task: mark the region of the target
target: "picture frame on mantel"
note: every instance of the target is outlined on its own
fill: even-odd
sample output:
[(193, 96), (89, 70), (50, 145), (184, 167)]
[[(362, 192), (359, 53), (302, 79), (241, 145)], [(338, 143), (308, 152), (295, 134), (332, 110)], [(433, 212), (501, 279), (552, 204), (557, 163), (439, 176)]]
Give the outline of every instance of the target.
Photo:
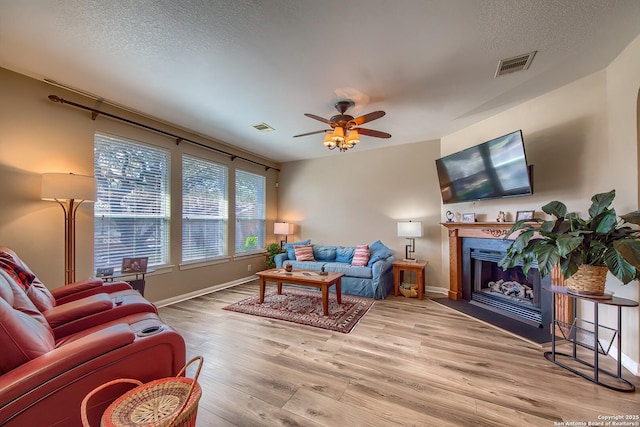
[(517, 211), (516, 216), (516, 221), (523, 220), (530, 220), (534, 218), (535, 211), (533, 210), (525, 210), (523, 211)]
[(469, 223), (475, 222), (476, 220), (476, 218), (475, 213), (463, 213), (462, 216), (462, 222)]

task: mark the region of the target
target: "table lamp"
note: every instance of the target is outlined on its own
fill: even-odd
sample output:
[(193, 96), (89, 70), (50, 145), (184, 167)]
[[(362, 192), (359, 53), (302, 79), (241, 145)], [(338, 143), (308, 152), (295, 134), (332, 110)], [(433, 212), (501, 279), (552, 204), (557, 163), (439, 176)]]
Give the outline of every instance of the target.
[(274, 234), (284, 236), (284, 240), (280, 240), (280, 244), (281, 248), (283, 248), (285, 243), (287, 243), (287, 238), (289, 234), (292, 234), (292, 224), (290, 224), (286, 222), (275, 222), (274, 225)]
[(397, 233), (398, 237), (406, 237), (409, 242), (406, 246), (405, 257), (404, 261), (415, 261), (415, 259), (410, 256), (415, 252), (415, 237), (422, 237), (423, 235), (422, 222), (415, 222), (410, 221), (406, 222), (397, 222)]

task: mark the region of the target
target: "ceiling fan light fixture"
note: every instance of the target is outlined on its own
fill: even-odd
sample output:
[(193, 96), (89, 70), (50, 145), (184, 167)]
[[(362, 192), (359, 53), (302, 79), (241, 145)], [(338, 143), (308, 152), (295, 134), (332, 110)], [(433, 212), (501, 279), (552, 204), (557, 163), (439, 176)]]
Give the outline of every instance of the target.
[(294, 138), (316, 134), (326, 133), (322, 144), (330, 150), (337, 149), (342, 152), (344, 152), (356, 146), (360, 141), (360, 131), (365, 135), (380, 138), (390, 138), (391, 134), (375, 130), (359, 127), (364, 124), (382, 117), (386, 114), (384, 111), (375, 111), (356, 117), (346, 114), (347, 110), (355, 105), (350, 99), (336, 102), (335, 107), (339, 114), (333, 116), (329, 119), (310, 113), (304, 113), (305, 116), (329, 125), (330, 129), (316, 131), (295, 135)]
[(359, 136), (357, 131), (354, 129), (349, 131), (349, 134), (347, 138), (347, 143), (351, 146), (348, 148), (351, 148), (360, 142)]
[(338, 126), (334, 128), (333, 135), (333, 140), (337, 142), (345, 141), (344, 140), (344, 129), (341, 127)]
[(336, 147), (336, 143), (333, 139), (333, 134), (331, 133), (327, 133), (324, 139), (324, 140), (323, 144), (328, 148), (332, 150), (333, 149)]

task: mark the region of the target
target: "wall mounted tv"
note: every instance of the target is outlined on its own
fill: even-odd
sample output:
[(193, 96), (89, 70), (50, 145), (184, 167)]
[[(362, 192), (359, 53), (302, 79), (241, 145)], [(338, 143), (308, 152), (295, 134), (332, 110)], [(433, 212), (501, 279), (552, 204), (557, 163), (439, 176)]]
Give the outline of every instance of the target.
[(509, 197), (524, 196), (533, 194), (532, 179), (530, 168), (527, 164), (522, 132), (519, 130), (436, 160), (436, 164), (443, 204)]

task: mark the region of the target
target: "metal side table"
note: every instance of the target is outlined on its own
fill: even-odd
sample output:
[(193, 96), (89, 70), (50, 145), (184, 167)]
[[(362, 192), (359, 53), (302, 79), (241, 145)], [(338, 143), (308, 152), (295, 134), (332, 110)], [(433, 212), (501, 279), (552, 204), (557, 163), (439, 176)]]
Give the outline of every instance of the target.
[[(616, 297), (606, 299), (590, 296), (579, 295), (568, 292), (566, 287), (560, 286), (545, 286), (544, 289), (553, 293), (552, 327), (552, 350), (544, 353), (546, 359), (567, 370), (599, 385), (617, 391), (631, 392), (635, 391), (635, 386), (622, 377), (621, 357), (622, 353), (621, 346), (621, 313), (622, 307), (634, 307), (639, 305), (637, 301)], [(585, 321), (575, 316), (572, 325), (556, 319), (556, 312), (555, 303), (556, 295), (565, 295), (573, 298), (574, 310), (576, 314), (577, 299), (593, 302), (594, 312), (593, 322)], [(598, 310), (599, 303), (617, 307), (617, 325), (615, 329), (599, 325)], [(606, 355), (615, 339), (617, 339), (617, 369), (615, 373), (608, 371), (599, 366), (599, 354)], [(556, 345), (557, 329), (559, 329), (564, 338), (572, 344), (572, 354), (561, 353), (556, 351)], [(562, 358), (577, 362), (594, 370), (592, 376), (577, 370), (558, 360), (558, 355)], [(580, 346), (593, 351), (593, 363), (582, 359), (577, 354), (577, 346)], [(612, 379), (608, 384), (601, 380), (601, 373)]]

